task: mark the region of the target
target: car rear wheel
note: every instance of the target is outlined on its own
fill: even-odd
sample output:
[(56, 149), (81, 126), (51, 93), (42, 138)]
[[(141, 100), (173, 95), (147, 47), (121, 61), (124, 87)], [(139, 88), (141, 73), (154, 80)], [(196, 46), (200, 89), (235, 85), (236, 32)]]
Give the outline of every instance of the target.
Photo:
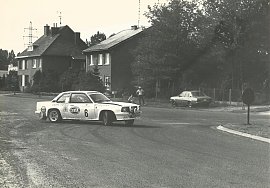
[(175, 100), (172, 100), (171, 103), (173, 107), (177, 107), (177, 104)]
[(106, 111), (105, 110), (102, 114), (102, 121), (104, 126), (108, 126), (112, 125), (113, 120), (113, 116), (112, 112)]
[(48, 112), (48, 117), (51, 122), (57, 122), (61, 121), (62, 117), (61, 119), (61, 114), (60, 113), (57, 109), (53, 109)]
[(130, 120), (126, 120), (125, 122), (125, 125), (132, 126), (134, 123), (134, 119)]

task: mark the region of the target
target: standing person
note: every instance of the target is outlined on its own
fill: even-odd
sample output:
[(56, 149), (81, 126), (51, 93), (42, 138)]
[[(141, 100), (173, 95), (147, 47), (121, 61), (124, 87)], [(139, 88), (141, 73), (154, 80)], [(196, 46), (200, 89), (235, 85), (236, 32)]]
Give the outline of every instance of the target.
[(131, 94), (128, 99), (128, 102), (133, 103), (134, 103), (134, 98), (132, 94)]
[(138, 95), (139, 100), (139, 104), (142, 105), (142, 104), (145, 105), (144, 98), (144, 91), (139, 85), (137, 92), (136, 90), (136, 94)]

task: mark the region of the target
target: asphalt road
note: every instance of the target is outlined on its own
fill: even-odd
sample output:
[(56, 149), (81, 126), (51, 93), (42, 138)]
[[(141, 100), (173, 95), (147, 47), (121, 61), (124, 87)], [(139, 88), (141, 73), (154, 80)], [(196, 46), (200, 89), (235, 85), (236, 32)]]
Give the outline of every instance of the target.
[[(36, 101), (41, 99), (0, 96), (0, 187), (113, 187), (117, 188), (126, 187), (146, 187), (153, 188), (176, 187), (238, 187), (270, 187), (270, 144), (218, 131), (215, 126), (226, 123), (237, 123), (246, 121), (246, 115), (239, 113), (221, 112), (193, 109), (174, 109), (143, 107), (143, 114), (140, 120), (135, 121), (134, 126), (128, 127), (121, 123), (106, 127), (98, 122), (67, 121), (60, 123), (40, 122), (34, 113)], [(269, 122), (266, 117), (252, 116), (254, 120), (266, 123)]]

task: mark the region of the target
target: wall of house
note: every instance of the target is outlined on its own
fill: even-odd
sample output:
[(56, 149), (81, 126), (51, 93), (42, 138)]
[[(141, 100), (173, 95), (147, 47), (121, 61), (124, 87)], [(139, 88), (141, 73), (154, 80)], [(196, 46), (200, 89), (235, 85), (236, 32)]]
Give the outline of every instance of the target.
[[(94, 67), (94, 65), (98, 65), (99, 73), (100, 73), (100, 77), (105, 85), (106, 86), (107, 84), (107, 87), (110, 91), (111, 89), (111, 54), (107, 51), (103, 51), (101, 52), (97, 52), (90, 54), (86, 54), (86, 59), (87, 57), (86, 64), (87, 68), (86, 71), (93, 71)], [(105, 54), (106, 54), (109, 53), (110, 55), (108, 62), (109, 60), (109, 62), (107, 65), (105, 62)], [(100, 59), (99, 58), (100, 53), (101, 54), (103, 55), (103, 59), (102, 63), (99, 63)], [(106, 83), (106, 77), (110, 78), (109, 79), (109, 83)], [(92, 64), (90, 64), (91, 58), (91, 54), (92, 56)]]
[[(82, 62), (75, 62), (71, 57), (63, 56), (42, 56), (42, 58), (40, 57), (36, 58), (32, 57), (33, 58), (20, 59), (18, 63), (19, 63), (19, 67), (18, 71), (19, 81), (20, 90), (24, 92), (27, 87), (27, 86), (31, 86), (33, 83), (33, 77), (35, 73), (37, 70), (46, 71), (55, 71), (59, 76), (64, 72), (70, 68), (80, 68), (80, 66), (84, 63)], [(39, 63), (34, 66), (33, 62), (35, 59), (39, 59)], [(23, 60), (25, 60), (24, 62), (23, 64)], [(22, 83), (24, 82), (25, 84)]]
[(60, 75), (61, 74), (67, 70), (71, 67), (72, 67), (72, 61), (71, 57), (61, 56), (44, 56), (43, 59), (43, 70), (46, 71), (51, 70), (56, 72)]
[(111, 69), (112, 83), (112, 91), (122, 91), (127, 89), (130, 88), (133, 77), (132, 78), (131, 64), (133, 63), (134, 59), (132, 52), (134, 50), (138, 43), (138, 37), (135, 37), (128, 41), (112, 49), (111, 53), (112, 71)]
[[(32, 85), (33, 83), (33, 76), (37, 70), (42, 70), (42, 62), (43, 64), (42, 58), (38, 57), (31, 57), (29, 58), (19, 59), (18, 62), (18, 69), (19, 83), (19, 87), (21, 91), (24, 91), (26, 88), (27, 87)], [(23, 82), (25, 83), (22, 83)]]

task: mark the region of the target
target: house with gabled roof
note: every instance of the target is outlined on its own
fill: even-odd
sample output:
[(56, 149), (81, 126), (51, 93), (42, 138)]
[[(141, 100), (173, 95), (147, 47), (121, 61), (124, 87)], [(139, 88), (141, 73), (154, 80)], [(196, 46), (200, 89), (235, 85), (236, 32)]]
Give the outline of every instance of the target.
[(124, 30), (95, 45), (90, 47), (83, 51), (86, 57), (86, 71), (93, 70), (97, 65), (100, 75), (100, 77), (107, 88), (112, 91), (120, 91), (126, 88), (130, 87), (132, 79), (131, 64), (135, 59), (132, 54), (132, 51), (137, 47), (138, 41), (142, 36), (144, 28), (139, 28), (136, 26), (132, 26), (131, 29)]
[(56, 23), (53, 27), (47, 26), (49, 25), (44, 26), (44, 35), (42, 36), (31, 45), (16, 57), (18, 64), (18, 70), (19, 82), (21, 91), (24, 91), (25, 87), (29, 85), (33, 84), (33, 76), (38, 69), (42, 71), (46, 70), (48, 71), (52, 70), (60, 75), (67, 70), (71, 68), (74, 69), (85, 69), (85, 57), (81, 52), (88, 47), (85, 42), (81, 40), (79, 32), (75, 32), (68, 26), (57, 27)]

